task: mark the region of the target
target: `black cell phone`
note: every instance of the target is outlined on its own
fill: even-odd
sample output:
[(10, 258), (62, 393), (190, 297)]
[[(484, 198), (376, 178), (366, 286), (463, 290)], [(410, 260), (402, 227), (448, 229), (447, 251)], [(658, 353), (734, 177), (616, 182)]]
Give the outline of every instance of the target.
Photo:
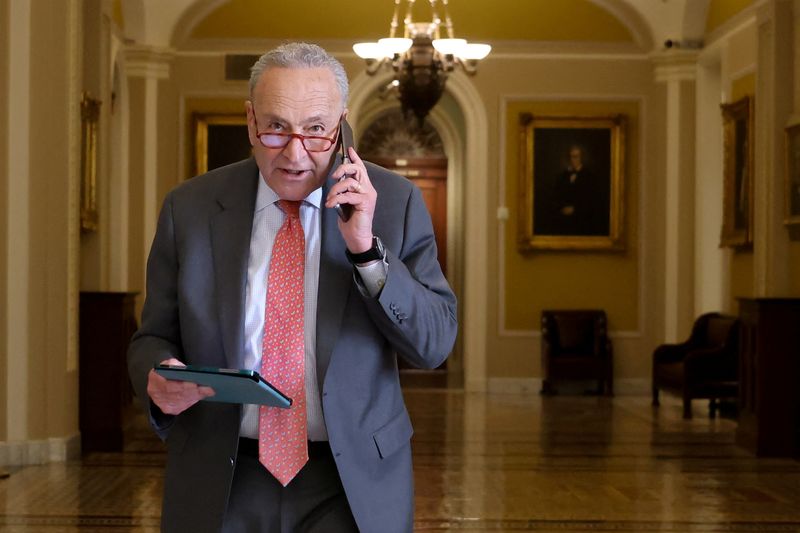
[[(348, 154), (348, 148), (354, 145), (353, 138), (354, 140), (353, 132), (348, 122), (343, 118), (340, 123), (339, 140), (342, 156), (342, 160), (343, 164), (348, 164), (351, 162)], [(349, 204), (337, 204), (335, 208), (340, 218), (345, 222), (347, 222), (352, 214), (353, 206)], [(339, 181), (346, 179), (350, 175), (344, 174)]]

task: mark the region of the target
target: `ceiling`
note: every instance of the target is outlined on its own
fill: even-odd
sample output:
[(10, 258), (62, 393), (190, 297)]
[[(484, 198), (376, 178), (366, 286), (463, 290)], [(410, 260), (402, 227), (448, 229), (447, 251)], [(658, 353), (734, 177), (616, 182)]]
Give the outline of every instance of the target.
[[(372, 40), (388, 35), (394, 7), (392, 0), (308, 0), (299, 10), (297, 0), (230, 0), (213, 11), (192, 30), (191, 39), (231, 39), (246, 38), (296, 39), (300, 38)], [(516, 40), (629, 42), (633, 39), (627, 28), (607, 11), (586, 0), (455, 0), (450, 2), (449, 9), (456, 36), (467, 36), (471, 40)], [(432, 12), (428, 1), (420, 0), (415, 3), (412, 16), (415, 21), (430, 21)], [(399, 16), (401, 29), (407, 6), (403, 3)], [(437, 13), (444, 18), (441, 2), (437, 2)]]
[[(564, 42), (630, 47), (646, 53), (660, 48), (665, 39), (701, 39), (733, 19), (754, 16), (754, 0), (449, 0), (449, 8), (456, 36), (497, 44)], [(168, 0), (114, 0), (113, 17), (130, 42), (158, 47), (215, 49), (227, 43), (298, 39), (347, 43), (387, 36), (394, 7), (394, 0)], [(412, 14), (415, 21), (431, 20), (430, 0), (416, 0)], [(437, 0), (438, 15), (444, 16), (442, 0)], [(405, 0), (401, 0), (400, 20), (405, 16)]]

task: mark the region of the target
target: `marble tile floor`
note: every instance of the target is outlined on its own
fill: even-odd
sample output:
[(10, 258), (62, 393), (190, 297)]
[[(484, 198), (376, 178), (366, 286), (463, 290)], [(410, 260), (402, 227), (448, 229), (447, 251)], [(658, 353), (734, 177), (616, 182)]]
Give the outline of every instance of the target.
[[(705, 402), (695, 401), (693, 420), (682, 420), (680, 402), (663, 394), (661, 408), (652, 408), (646, 396), (541, 396), (534, 394), (474, 394), (456, 390), (407, 389), (406, 397), (415, 427), (414, 449), (417, 509), (415, 530), (422, 532), (514, 532), (529, 531), (552, 532), (800, 532), (800, 460), (756, 458), (735, 444), (736, 421), (726, 418), (708, 419)], [(79, 461), (10, 469), (10, 477), (0, 480), (0, 532), (158, 532), (164, 454), (162, 446), (138, 418), (128, 432), (124, 453), (91, 453)]]

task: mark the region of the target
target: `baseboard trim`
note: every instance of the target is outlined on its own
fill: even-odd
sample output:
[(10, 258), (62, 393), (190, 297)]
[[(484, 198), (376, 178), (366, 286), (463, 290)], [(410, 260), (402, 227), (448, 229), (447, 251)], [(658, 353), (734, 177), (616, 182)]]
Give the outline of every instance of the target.
[(0, 442), (0, 466), (17, 466), (38, 465), (65, 461), (80, 458), (81, 448), (80, 433), (72, 436), (37, 440), (6, 442)]

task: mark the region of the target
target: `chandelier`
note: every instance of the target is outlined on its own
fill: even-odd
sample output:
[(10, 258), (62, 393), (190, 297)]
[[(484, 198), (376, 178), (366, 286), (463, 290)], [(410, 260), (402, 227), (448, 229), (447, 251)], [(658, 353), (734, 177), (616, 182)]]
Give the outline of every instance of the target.
[[(431, 22), (413, 22), (412, 11), (415, 0), (405, 0), (407, 5), (403, 36), (397, 38), (398, 14), (402, 0), (395, 0), (394, 14), (390, 26), (389, 37), (380, 39), (376, 42), (364, 42), (353, 45), (353, 51), (367, 62), (367, 74), (374, 75), (384, 66), (394, 71), (394, 79), (384, 88), (383, 93), (396, 92), (405, 116), (413, 112), (421, 125), (429, 112), (442, 96), (448, 74), (458, 66), (471, 76), (477, 72), (477, 62), (487, 56), (491, 49), (490, 44), (470, 43), (464, 39), (454, 37), (453, 25), (448, 12), (448, 0), (441, 0), (444, 16), (443, 22), (437, 12), (437, 0), (429, 0), (432, 14)], [(440, 27), (444, 22), (447, 38), (440, 37)]]

